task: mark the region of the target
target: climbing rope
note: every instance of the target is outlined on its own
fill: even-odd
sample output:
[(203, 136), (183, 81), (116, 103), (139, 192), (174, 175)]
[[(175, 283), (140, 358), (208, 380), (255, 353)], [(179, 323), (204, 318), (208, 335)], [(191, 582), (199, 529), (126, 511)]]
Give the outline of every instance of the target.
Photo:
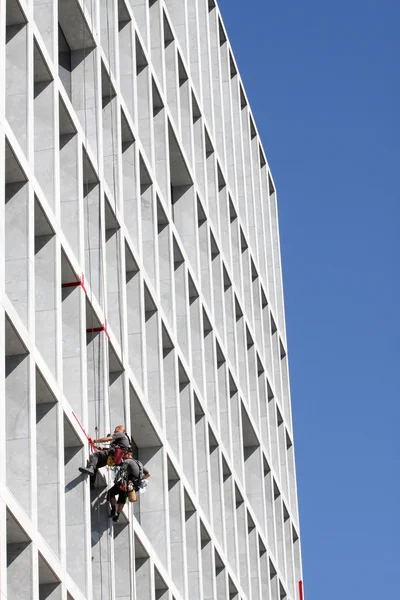
[[(118, 134), (118, 130), (114, 131), (115, 124), (114, 107), (114, 99), (112, 96), (113, 91), (111, 79), (111, 54), (109, 13), (107, 8), (106, 14), (107, 26), (108, 60), (108, 80), (109, 84), (111, 131), (112, 161), (112, 192), (114, 204), (114, 213), (115, 223), (114, 232), (116, 247), (117, 269), (117, 288), (119, 327), (119, 338), (122, 361), (124, 358), (123, 333), (122, 320), (123, 319), (121, 298), (122, 294), (121, 271), (122, 260), (121, 259), (121, 248), (117, 215), (118, 204), (117, 201), (117, 195), (120, 195), (120, 190), (116, 180), (116, 166), (117, 156), (115, 138)], [(126, 415), (126, 400), (124, 397), (123, 402), (124, 426), (127, 422)], [(111, 419), (111, 409), (109, 403), (110, 417)], [(119, 115), (117, 111), (116, 116)]]
[[(95, 338), (91, 339), (92, 355), (93, 391), (94, 399), (95, 425), (96, 437), (99, 437), (99, 423), (101, 411), (101, 385), (100, 380), (101, 376), (102, 344), (101, 336), (99, 336), (97, 357), (96, 358)], [(89, 201), (88, 195), (89, 191), (88, 175), (85, 171), (85, 179), (84, 183), (85, 195), (87, 206), (87, 232), (88, 262), (90, 285), (91, 323), (90, 330), (94, 331), (93, 290), (92, 249), (91, 245), (90, 228)], [(84, 91), (84, 126), (85, 144), (87, 150), (89, 145), (88, 141), (87, 100), (87, 92), (86, 73), (88, 52), (86, 34), (87, 36), (86, 27), (84, 29), (84, 45), (83, 49), (84, 65), (84, 75), (83, 79)], [(94, 105), (96, 146), (95, 150), (96, 154), (97, 164), (99, 164), (98, 131), (98, 105), (97, 101), (98, 89), (98, 84), (96, 58), (94, 53), (93, 57), (94, 69)], [(101, 281), (102, 269), (101, 261), (102, 257), (101, 216), (101, 199), (99, 194), (99, 217), (96, 230), (100, 232), (99, 245), (99, 274), (98, 281), (101, 286), (100, 294), (105, 291)], [(100, 532), (100, 507), (98, 503), (95, 509), (97, 520), (97, 532)], [(112, 597), (110, 586), (112, 586), (112, 579), (109, 572), (108, 583), (108, 590), (105, 597), (107, 599)], [(92, 27), (94, 30), (94, 3), (92, 0), (90, 14)], [(102, 543), (98, 539), (100, 564), (103, 565)], [(100, 600), (104, 600), (103, 589), (103, 581), (101, 577), (101, 595)], [(107, 559), (110, 554), (109, 547), (109, 541), (107, 536)]]
[[(91, 306), (93, 306), (93, 281), (91, 235), (89, 208), (89, 202), (88, 193), (89, 195), (88, 168), (88, 164), (84, 170), (84, 195), (86, 203), (86, 232), (88, 252), (88, 266), (90, 286), (89, 287), (89, 298)], [(83, 77), (84, 99), (84, 124), (85, 150), (87, 151), (89, 145), (88, 132), (87, 107), (87, 84), (86, 80), (87, 58), (87, 32), (85, 26), (84, 30), (83, 51)], [(100, 395), (98, 392), (95, 367), (96, 363), (96, 356), (95, 345), (92, 339), (92, 361), (93, 383), (93, 389), (95, 416), (95, 431), (98, 432), (98, 411), (97, 402), (100, 402)], [(97, 134), (96, 85), (95, 79), (95, 92), (94, 96), (95, 106), (96, 138)], [(94, 315), (92, 309), (90, 315), (91, 322), (90, 329), (94, 330)], [(93, 4), (91, 10), (91, 19), (93, 27)], [(96, 69), (93, 70), (96, 78)], [(97, 161), (98, 159), (98, 151), (97, 153)], [(100, 355), (98, 362), (100, 362)]]
[[(114, 111), (114, 101), (111, 77), (111, 32), (109, 14), (109, 4), (107, 1), (106, 6), (106, 22), (107, 36), (108, 58), (108, 77), (110, 105), (110, 119), (112, 174), (112, 192), (114, 204), (114, 231), (113, 236), (115, 240), (116, 248), (116, 252), (117, 292), (118, 311), (119, 323), (119, 340), (121, 351), (123, 361), (123, 334), (122, 327), (121, 284), (121, 258), (120, 237), (118, 232), (117, 207), (118, 206), (117, 199), (117, 191), (116, 170), (116, 162), (118, 158), (115, 147), (115, 136), (117, 135)], [(126, 405), (125, 398), (123, 398), (123, 404), (124, 424), (126, 427)], [(111, 400), (109, 394), (108, 401), (109, 420), (111, 425)]]

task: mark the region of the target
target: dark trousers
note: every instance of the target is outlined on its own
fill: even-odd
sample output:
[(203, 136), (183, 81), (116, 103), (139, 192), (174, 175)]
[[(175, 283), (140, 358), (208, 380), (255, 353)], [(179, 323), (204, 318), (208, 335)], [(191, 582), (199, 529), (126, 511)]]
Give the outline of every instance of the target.
[(125, 504), (127, 497), (127, 491), (123, 490), (120, 489), (120, 484), (114, 484), (110, 489), (108, 493), (108, 499), (109, 501), (117, 496), (118, 496), (118, 504)]
[(94, 467), (95, 471), (97, 471), (97, 469), (101, 468), (107, 465), (107, 460), (110, 453), (110, 450), (102, 450), (97, 452), (90, 455), (88, 461), (89, 465)]

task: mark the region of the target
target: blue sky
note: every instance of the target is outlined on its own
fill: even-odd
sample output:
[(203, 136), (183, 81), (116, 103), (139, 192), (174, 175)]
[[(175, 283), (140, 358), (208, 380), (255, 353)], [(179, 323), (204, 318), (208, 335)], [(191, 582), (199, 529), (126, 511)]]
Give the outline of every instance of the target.
[(400, 597), (400, 454), (399, 450), (400, 404), (399, 381), (400, 365), (399, 268), (400, 190), (400, 102), (399, 37), (400, 3), (396, 0), (354, 0), (286, 2), (263, 0), (220, 0), (219, 4), (278, 190), (281, 238), (302, 540), (305, 600), (377, 600)]

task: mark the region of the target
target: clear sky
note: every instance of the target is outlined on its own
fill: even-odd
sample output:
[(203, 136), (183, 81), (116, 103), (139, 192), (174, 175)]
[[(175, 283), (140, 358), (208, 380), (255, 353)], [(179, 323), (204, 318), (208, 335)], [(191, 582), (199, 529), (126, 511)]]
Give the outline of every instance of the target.
[(400, 0), (288, 0), (222, 0), (218, 1), (278, 191), (284, 281), (301, 526), (305, 600), (400, 600), (400, 432), (400, 315), (400, 149)]

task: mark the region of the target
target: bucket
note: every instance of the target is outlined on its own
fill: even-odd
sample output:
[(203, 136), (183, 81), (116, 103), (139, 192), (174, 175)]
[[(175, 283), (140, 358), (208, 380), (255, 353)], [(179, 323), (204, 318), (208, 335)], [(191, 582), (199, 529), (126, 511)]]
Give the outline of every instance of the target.
[(134, 489), (128, 492), (128, 498), (129, 502), (136, 502), (137, 500), (136, 492)]

